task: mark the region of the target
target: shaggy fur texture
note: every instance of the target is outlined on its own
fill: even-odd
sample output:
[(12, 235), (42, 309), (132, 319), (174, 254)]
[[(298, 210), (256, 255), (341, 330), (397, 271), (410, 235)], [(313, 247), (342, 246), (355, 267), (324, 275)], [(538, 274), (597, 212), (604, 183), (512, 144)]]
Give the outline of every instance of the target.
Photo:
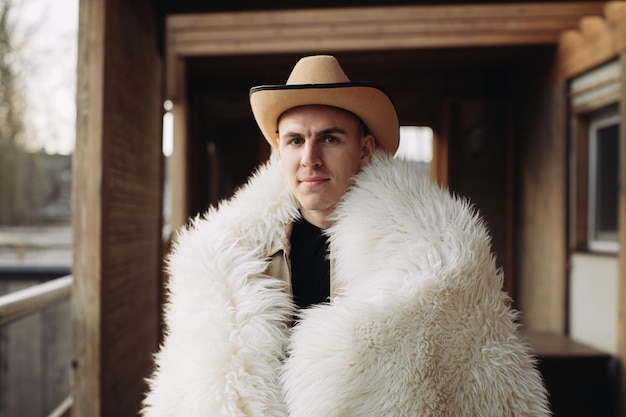
[(143, 413), (147, 417), (184, 416), (288, 416), (292, 417), (405, 416), (436, 417), (465, 416), (496, 417), (549, 416), (546, 393), (531, 356), (516, 334), (515, 315), (501, 289), (502, 279), (491, 253), (488, 231), (467, 202), (449, 195), (420, 174), (413, 164), (377, 153), (370, 165), (363, 169), (335, 212), (336, 222), (329, 232), (333, 259), (336, 294), (332, 302), (303, 311), (299, 324), (292, 330), (288, 324), (294, 308), (283, 281), (264, 275), (272, 243), (283, 238), (284, 228), (298, 216), (297, 205), (283, 183), (276, 160), (268, 162), (233, 199), (194, 221), (179, 238), (169, 261), (169, 303), (166, 309), (167, 335), (157, 359)]

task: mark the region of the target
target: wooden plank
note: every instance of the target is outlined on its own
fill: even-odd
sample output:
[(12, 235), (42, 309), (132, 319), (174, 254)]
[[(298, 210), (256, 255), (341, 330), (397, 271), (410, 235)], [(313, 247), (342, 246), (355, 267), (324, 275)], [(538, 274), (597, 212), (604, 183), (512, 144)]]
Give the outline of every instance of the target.
[(556, 43), (557, 34), (533, 33), (529, 32), (522, 34), (490, 34), (472, 33), (443, 35), (438, 37), (416, 36), (409, 34), (393, 36), (380, 36), (374, 35), (351, 38), (323, 38), (267, 39), (262, 42), (238, 42), (202, 43), (187, 44), (177, 47), (178, 54), (182, 56), (199, 56), (233, 54), (308, 52), (325, 51), (329, 52), (340, 51), (382, 50), (397, 49), (432, 48), (461, 47), (506, 46)]
[[(519, 163), (518, 198), (521, 203), (518, 213), (517, 262), (518, 307), (523, 313), (522, 320), (527, 330), (565, 334), (567, 318), (567, 223), (564, 215), (567, 211), (567, 162), (566, 113), (565, 81), (552, 82), (540, 76), (529, 76), (518, 89), (528, 92), (528, 97), (519, 97), (524, 106), (515, 112), (516, 126), (525, 126), (518, 132), (516, 153)], [(536, 74), (545, 74), (537, 68)]]
[(615, 33), (607, 33), (603, 36), (599, 36), (592, 40), (584, 39), (584, 43), (578, 48), (568, 53), (564, 51), (559, 51), (559, 58), (558, 77), (563, 79), (570, 78), (582, 73), (615, 57), (619, 51), (615, 47)]
[(105, 143), (103, 173), (102, 229), (103, 237), (102, 260), (100, 336), (101, 340), (100, 374), (101, 378), (101, 415), (137, 415), (145, 388), (144, 380), (152, 371), (152, 354), (157, 348), (160, 336), (159, 319), (160, 310), (162, 183), (163, 158), (161, 145), (163, 101), (162, 78), (162, 59), (155, 46), (157, 31), (157, 19), (150, 0), (127, 2), (119, 0), (107, 0), (106, 45), (104, 89), (104, 130), (101, 140)]
[(168, 51), (174, 57), (233, 54), (315, 51), (371, 50), (414, 48), (432, 48), (556, 43), (562, 30), (577, 27), (580, 16), (602, 13), (602, 2), (578, 3), (418, 6), (377, 7), (222, 13), (199, 15), (177, 15), (168, 17), (167, 22)]
[(73, 164), (72, 214), (74, 235), (74, 247), (72, 301), (74, 356), (72, 395), (76, 400), (73, 406), (73, 415), (100, 417), (101, 400), (100, 395), (101, 384), (100, 373), (100, 341), (101, 300), (100, 296), (102, 235), (101, 229), (102, 217), (102, 197), (101, 193), (103, 156), (102, 152), (104, 56), (105, 20), (105, 0), (81, 0), (79, 7), (79, 35), (77, 81), (77, 130)]
[(573, 79), (570, 85), (570, 111), (577, 115), (596, 110), (600, 108), (620, 101), (621, 93), (621, 69), (619, 61), (615, 59), (581, 75)]
[(612, 24), (618, 24), (626, 18), (626, 1), (608, 1), (605, 6), (604, 11), (604, 15), (607, 21)]
[[(434, 146), (433, 149), (433, 158), (431, 164), (431, 176), (434, 181), (443, 188), (448, 188), (449, 184), (449, 165), (448, 167), (449, 143), (448, 133), (447, 130), (439, 135), (435, 131), (433, 139)], [(444, 126), (448, 126), (446, 124), (447, 120), (444, 118)]]
[(573, 137), (573, 143), (571, 144), (574, 154), (572, 170), (575, 174), (575, 186), (571, 189), (572, 196), (571, 200), (573, 204), (572, 210), (570, 244), (570, 250), (587, 250), (588, 235), (589, 183), (589, 146), (588, 133), (589, 125), (587, 117), (576, 117), (575, 119), (572, 133)]
[(602, 38), (606, 37), (610, 33), (610, 29), (607, 23), (602, 16), (583, 16), (580, 21), (580, 29), (584, 38), (588, 40), (593, 40), (597, 38)]
[(517, 291), (516, 262), (516, 234), (518, 202), (516, 196), (516, 176), (518, 161), (517, 163), (516, 155), (514, 113), (514, 105), (510, 103), (507, 107), (507, 112), (506, 116), (508, 121), (506, 136), (506, 158), (507, 162), (505, 176), (506, 174), (506, 185), (507, 193), (505, 201), (506, 206), (505, 241), (506, 248), (505, 252), (504, 267), (505, 274), (503, 278), (503, 287), (511, 298), (513, 307), (516, 308)]
[(626, 49), (626, 2), (622, 1), (608, 2), (605, 8), (606, 17), (588, 16), (582, 18), (579, 29), (575, 31), (564, 31), (559, 40), (558, 49), (558, 66), (555, 73), (555, 78), (567, 79), (582, 73), (613, 58)]
[(539, 44), (556, 43), (559, 37), (559, 30), (530, 29), (511, 31), (484, 28), (480, 30), (474, 29), (455, 28), (449, 31), (420, 29), (408, 26), (404, 28), (399, 25), (390, 30), (373, 27), (347, 28), (350, 30), (305, 30), (298, 28), (291, 31), (278, 31), (274, 29), (268, 29), (264, 32), (248, 32), (218, 33), (187, 41), (180, 41), (176, 38), (172, 39), (173, 45), (179, 55), (189, 56), (218, 55), (232, 50), (240, 53), (271, 52), (278, 50), (283, 51), (294, 51), (314, 45), (335, 50), (372, 48), (381, 49), (462, 47), (479, 46)]
[(446, 99), (444, 106), (444, 118), (449, 125), (445, 127), (449, 145), (448, 160), (449, 189), (455, 194), (468, 197), (479, 212), (490, 232), (492, 249), (495, 255), (498, 267), (504, 269), (504, 289), (510, 297), (515, 298), (514, 273), (510, 257), (513, 253), (512, 241), (508, 236), (513, 220), (512, 206), (509, 199), (514, 185), (509, 173), (512, 168), (511, 152), (512, 138), (507, 135), (511, 132), (510, 105), (506, 99)]
[(161, 150), (163, 89), (161, 72), (162, 60), (156, 47), (157, 21), (151, 0), (127, 2), (120, 0), (82, 0), (80, 6), (80, 34), (77, 97), (78, 116), (74, 174), (74, 256), (75, 280), (73, 291), (75, 354), (72, 415), (88, 416), (137, 415), (145, 388), (145, 380), (153, 366), (151, 354), (157, 349), (160, 332), (159, 322), (161, 273), (161, 225), (163, 158)]
[[(182, 122), (174, 124), (174, 136), (175, 138), (173, 152), (167, 162), (170, 175), (171, 197), (171, 213), (170, 222), (171, 232), (173, 233), (187, 223), (189, 217), (191, 213), (189, 213), (189, 182), (188, 166), (187, 162), (189, 149), (187, 129), (187, 103), (185, 98), (181, 96), (173, 103), (173, 112), (175, 120)], [(180, 70), (177, 72), (182, 76), (177, 79), (181, 86), (176, 91), (185, 91), (182, 86), (185, 82), (184, 71)], [(182, 59), (178, 64), (183, 65)]]
[(465, 19), (430, 21), (424, 20), (416, 21), (401, 19), (382, 25), (380, 21), (348, 22), (338, 25), (317, 25), (308, 27), (290, 22), (283, 25), (236, 26), (226, 27), (217, 26), (187, 29), (183, 31), (172, 31), (170, 37), (171, 43), (178, 44), (223, 41), (261, 40), (281, 37), (286, 38), (293, 37), (323, 37), (364, 36), (375, 34), (384, 36), (410, 34), (435, 36), (448, 34), (471, 33), (476, 32), (483, 33), (506, 32), (516, 33), (531, 32), (546, 32), (553, 35), (558, 34), (563, 27), (577, 27), (579, 17), (553, 18), (539, 17), (531, 19), (521, 19), (513, 17), (494, 19)]
[(559, 41), (558, 45), (559, 49), (559, 55), (564, 57), (576, 52), (580, 48), (584, 45), (584, 39), (582, 34), (579, 30), (572, 29), (562, 31), (559, 37)]
[(428, 21), (438, 20), (486, 18), (497, 19), (507, 18), (558, 17), (590, 15), (598, 15), (603, 12), (604, 2), (597, 1), (593, 2), (543, 3), (484, 4), (428, 6), (397, 6), (361, 7), (297, 10), (260, 11), (244, 12), (227, 12), (204, 14), (180, 14), (167, 17), (168, 30), (174, 31), (211, 26), (221, 27), (274, 25), (286, 23), (291, 24), (329, 23), (327, 24), (373, 21), (378, 21), (382, 24), (399, 20)]
[[(626, 51), (620, 52), (620, 62), (622, 78), (621, 88), (620, 117), (619, 151), (620, 155), (619, 174), (619, 180), (618, 221), (621, 226), (618, 233), (619, 245), (622, 250), (618, 251), (618, 308), (619, 310), (617, 327), (617, 352), (620, 365), (621, 383), (620, 392), (623, 393), (626, 386), (626, 249), (626, 226), (626, 185), (626, 137), (626, 105), (624, 105), (624, 97), (626, 97)], [(626, 415), (626, 396), (620, 395), (620, 416)]]
[(612, 25), (613, 35), (614, 33), (613, 39), (615, 43), (615, 50), (621, 52), (626, 50), (626, 17), (623, 17), (619, 23), (613, 23)]

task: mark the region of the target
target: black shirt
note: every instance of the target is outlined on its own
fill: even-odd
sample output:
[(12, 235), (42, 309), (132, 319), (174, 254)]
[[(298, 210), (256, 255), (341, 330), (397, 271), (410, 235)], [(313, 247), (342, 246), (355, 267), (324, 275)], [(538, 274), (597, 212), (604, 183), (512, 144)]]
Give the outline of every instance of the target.
[(328, 301), (330, 293), (330, 262), (328, 258), (328, 242), (323, 230), (301, 218), (294, 224), (290, 240), (291, 246), (291, 252), (290, 259), (291, 263), (292, 289), (295, 303), (300, 308), (306, 308), (312, 305)]

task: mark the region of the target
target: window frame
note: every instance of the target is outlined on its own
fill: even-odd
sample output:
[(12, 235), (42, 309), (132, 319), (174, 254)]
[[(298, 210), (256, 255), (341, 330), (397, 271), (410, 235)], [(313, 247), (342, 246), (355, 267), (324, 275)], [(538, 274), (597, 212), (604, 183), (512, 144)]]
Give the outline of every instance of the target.
[[(587, 248), (591, 252), (617, 253), (619, 249), (618, 235), (619, 229), (619, 224), (617, 224), (614, 233), (607, 234), (603, 232), (604, 236), (597, 236), (601, 233), (597, 229), (597, 221), (596, 216), (599, 206), (597, 183), (598, 173), (599, 168), (597, 158), (599, 143), (598, 133), (601, 129), (616, 125), (619, 133), (620, 117), (617, 106), (611, 106), (607, 108), (593, 113), (589, 115), (588, 132), (589, 153), (588, 188)], [(619, 167), (619, 135), (617, 139), (618, 153), (617, 151), (618, 160), (616, 166), (615, 179), (618, 183)], [(617, 216), (618, 209), (616, 206), (615, 211)]]

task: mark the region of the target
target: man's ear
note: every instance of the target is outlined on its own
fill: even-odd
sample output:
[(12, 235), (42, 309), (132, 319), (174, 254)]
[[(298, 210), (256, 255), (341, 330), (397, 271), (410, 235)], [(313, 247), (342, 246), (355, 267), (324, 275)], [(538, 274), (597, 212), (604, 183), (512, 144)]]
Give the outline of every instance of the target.
[(372, 134), (367, 134), (362, 140), (362, 144), (361, 149), (362, 147), (361, 161), (360, 166), (368, 165), (371, 160), (374, 151), (376, 147), (376, 143), (374, 138)]

